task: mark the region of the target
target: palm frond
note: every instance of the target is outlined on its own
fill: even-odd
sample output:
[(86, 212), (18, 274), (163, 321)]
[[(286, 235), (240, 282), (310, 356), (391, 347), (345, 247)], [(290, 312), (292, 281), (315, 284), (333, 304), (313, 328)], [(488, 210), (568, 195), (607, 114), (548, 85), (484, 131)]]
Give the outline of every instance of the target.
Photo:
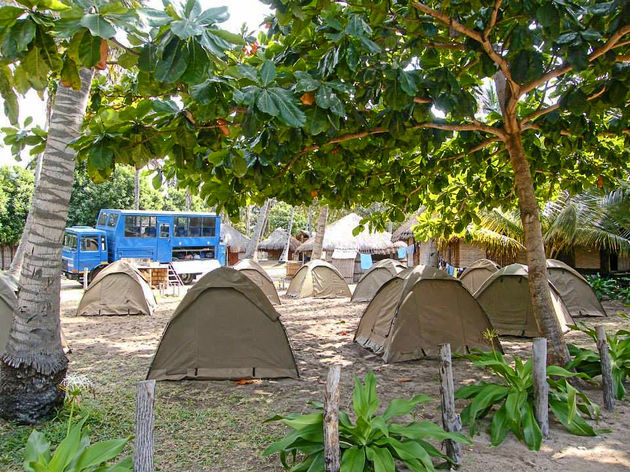
[(480, 227), (499, 234), (504, 235), (514, 240), (523, 241), (523, 231), (520, 219), (520, 214), (517, 210), (509, 211), (503, 211), (499, 209), (495, 209), (485, 213), (481, 217), (481, 222)]

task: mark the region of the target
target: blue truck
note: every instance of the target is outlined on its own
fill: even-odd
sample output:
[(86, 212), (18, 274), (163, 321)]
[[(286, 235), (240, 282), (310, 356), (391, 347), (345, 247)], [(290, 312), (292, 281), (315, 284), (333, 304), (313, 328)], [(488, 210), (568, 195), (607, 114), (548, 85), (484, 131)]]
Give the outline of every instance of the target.
[(101, 270), (110, 263), (122, 259), (143, 259), (165, 264), (170, 263), (181, 278), (184, 283), (190, 283), (198, 276), (221, 265), (225, 265), (225, 247), (221, 242), (221, 221), (218, 215), (211, 213), (123, 210), (114, 209), (102, 209), (99, 214), (96, 226), (75, 226), (66, 228), (63, 244), (62, 258), (64, 275), (71, 279), (80, 280), (87, 268), (89, 281)]

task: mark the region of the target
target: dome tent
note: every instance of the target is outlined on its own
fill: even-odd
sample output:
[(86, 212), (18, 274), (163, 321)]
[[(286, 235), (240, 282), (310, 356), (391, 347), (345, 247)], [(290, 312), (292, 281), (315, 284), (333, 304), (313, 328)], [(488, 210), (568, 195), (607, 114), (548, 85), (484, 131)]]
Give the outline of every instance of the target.
[(77, 311), (77, 315), (134, 315), (138, 314), (151, 315), (156, 305), (156, 300), (150, 287), (138, 270), (129, 263), (123, 260), (119, 260), (109, 265), (97, 274), (89, 285), (80, 302)]
[(295, 378), (299, 376), (289, 341), (278, 314), (260, 288), (245, 275), (234, 269), (222, 267), (203, 276), (188, 292), (182, 300), (165, 329), (148, 372), (147, 379), (164, 380), (202, 379)]
[(281, 303), (275, 286), (273, 281), (264, 269), (256, 262), (250, 259), (244, 259), (234, 266), (234, 269), (240, 271), (256, 284), (265, 294), (273, 304), (279, 304)]
[(565, 304), (571, 316), (608, 316), (590, 285), (582, 275), (570, 266), (561, 261), (553, 259), (547, 259), (547, 267), (549, 278)]
[(474, 294), (477, 290), (492, 274), (500, 269), (500, 266), (494, 262), (488, 259), (478, 259), (467, 268), (459, 278), (465, 288), (468, 289), (471, 294)]
[(470, 347), (489, 348), (491, 343), (484, 336), (484, 332), (491, 328), (490, 321), (474, 298), (461, 284), (458, 280), (435, 268), (424, 266), (417, 266), (399, 273), (381, 287), (365, 310), (359, 323), (354, 340), (358, 343), (382, 355), (385, 362), (396, 362), (415, 359), (438, 353), (438, 344), (450, 343), (454, 352), (466, 352)]
[[(486, 280), (474, 295), (487, 314), (494, 328), (502, 335), (508, 335), (528, 337), (536, 337), (541, 335), (530, 304), (528, 282), (528, 274), (527, 267), (522, 264), (511, 264), (496, 272)], [(564, 332), (568, 331), (567, 324), (574, 324), (570, 314), (553, 284), (549, 283), (549, 287), (555, 314)]]
[(402, 263), (392, 259), (384, 259), (374, 264), (361, 278), (357, 284), (353, 293), (352, 298), (352, 302), (361, 302), (370, 301), (374, 296), (380, 287), (394, 276), (403, 271), (407, 267)]
[(347, 284), (336, 268), (330, 264), (322, 260), (311, 260), (300, 268), (293, 278), (287, 290), (286, 295), (290, 297), (299, 298), (313, 297), (318, 298), (328, 298), (351, 297), (351, 293)]

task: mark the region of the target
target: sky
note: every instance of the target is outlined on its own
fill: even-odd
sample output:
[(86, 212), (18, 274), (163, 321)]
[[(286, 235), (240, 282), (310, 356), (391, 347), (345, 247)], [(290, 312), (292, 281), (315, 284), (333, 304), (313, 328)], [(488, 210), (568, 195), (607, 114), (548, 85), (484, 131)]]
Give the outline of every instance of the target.
[[(239, 32), (242, 24), (247, 24), (248, 31), (257, 30), (266, 15), (271, 12), (268, 6), (256, 0), (199, 0), (204, 9), (214, 7), (228, 5), (230, 16), (229, 20), (222, 24), (223, 28), (235, 32)], [(45, 126), (45, 104), (34, 91), (31, 91), (19, 99), (20, 109), (20, 124), (30, 115), (33, 119), (33, 125)], [(15, 164), (25, 165), (26, 162), (17, 162), (13, 157), (10, 148), (4, 145), (0, 131), (0, 165)], [(0, 97), (0, 128), (10, 125), (3, 112), (3, 102)], [(162, 0), (149, 0), (146, 5), (156, 8), (162, 9)]]

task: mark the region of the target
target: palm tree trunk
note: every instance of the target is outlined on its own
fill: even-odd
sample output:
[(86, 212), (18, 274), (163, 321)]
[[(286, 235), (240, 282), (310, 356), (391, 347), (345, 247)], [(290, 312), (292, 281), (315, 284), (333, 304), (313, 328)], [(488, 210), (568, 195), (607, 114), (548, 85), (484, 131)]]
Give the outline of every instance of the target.
[(294, 216), (294, 207), (291, 207), (288, 228), (288, 232), (287, 241), (279, 260), (282, 262), (286, 262), (288, 260), (290, 247), (292, 229)]
[(316, 234), (313, 246), (312, 254), (311, 258), (314, 260), (317, 259), (321, 259), (322, 255), (324, 238), (328, 214), (328, 205), (325, 205), (321, 208), (317, 224)]
[(54, 102), (46, 148), (43, 156), (41, 176), (31, 205), (32, 221), (31, 231), (27, 234), (28, 248), (25, 254), (19, 282), (21, 287), (8, 342), (0, 364), (0, 416), (24, 423), (33, 423), (51, 415), (56, 407), (63, 403), (63, 392), (57, 387), (66, 375), (67, 363), (60, 337), (60, 299), (61, 249), (73, 180), (76, 152), (67, 145), (79, 135), (89, 96), (93, 71), (84, 69), (80, 71), (82, 86), (78, 92), (59, 84)]
[(271, 201), (270, 199), (267, 199), (260, 210), (256, 224), (254, 229), (254, 233), (251, 238), (246, 249), (245, 258), (257, 258), (257, 249), (267, 218)]
[(134, 186), (134, 208), (135, 210), (139, 210), (140, 206), (140, 169), (136, 169), (135, 173)]

